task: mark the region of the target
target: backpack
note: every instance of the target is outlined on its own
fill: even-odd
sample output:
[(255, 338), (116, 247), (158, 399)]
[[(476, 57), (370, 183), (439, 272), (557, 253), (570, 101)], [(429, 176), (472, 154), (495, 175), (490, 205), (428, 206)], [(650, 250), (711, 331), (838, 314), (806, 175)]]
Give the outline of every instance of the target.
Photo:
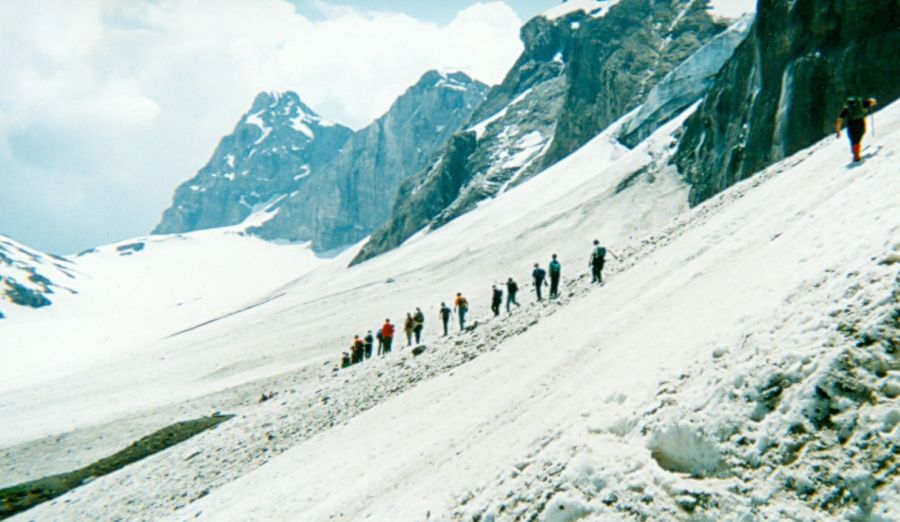
[(468, 307), (468, 303), (466, 298), (462, 297), (460, 297), (457, 302), (457, 306), (461, 309), (467, 309)]
[(507, 284), (508, 292), (509, 294), (513, 294), (517, 292), (518, 291), (518, 287), (516, 283), (515, 282), (511, 282)]
[(601, 246), (597, 246), (594, 251), (594, 256), (596, 260), (603, 260), (605, 257), (606, 252), (606, 248)]
[(551, 275), (552, 274), (559, 274), (561, 269), (561, 264), (557, 261), (555, 260), (550, 263), (549, 267)]
[(536, 268), (533, 272), (532, 274), (535, 279), (542, 279), (546, 276), (546, 272), (542, 269), (540, 268)]
[(495, 288), (493, 291), (493, 298), (498, 301), (503, 299), (502, 298), (503, 293), (500, 288)]
[(449, 307), (445, 306), (440, 309), (441, 316), (444, 320), (450, 316), (451, 310)]
[(865, 119), (865, 107), (863, 99), (858, 97), (848, 97), (845, 102), (845, 107), (847, 111), (847, 119), (852, 120)]

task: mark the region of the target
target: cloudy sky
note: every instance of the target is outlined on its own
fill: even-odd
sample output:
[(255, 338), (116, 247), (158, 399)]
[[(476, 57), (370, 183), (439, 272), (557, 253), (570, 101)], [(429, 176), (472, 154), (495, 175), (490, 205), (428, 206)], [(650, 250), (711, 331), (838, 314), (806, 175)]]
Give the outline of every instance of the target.
[(498, 83), (522, 49), (517, 32), (526, 18), (557, 4), (557, 0), (440, 0), (341, 0), (0, 0), (0, 177), (0, 232), (36, 248), (61, 254), (148, 233), (170, 202), (174, 189), (206, 163), (219, 139), (230, 131), (260, 90), (293, 90), (322, 115), (358, 129), (384, 112), (395, 98), (429, 68), (460, 69), (490, 84)]

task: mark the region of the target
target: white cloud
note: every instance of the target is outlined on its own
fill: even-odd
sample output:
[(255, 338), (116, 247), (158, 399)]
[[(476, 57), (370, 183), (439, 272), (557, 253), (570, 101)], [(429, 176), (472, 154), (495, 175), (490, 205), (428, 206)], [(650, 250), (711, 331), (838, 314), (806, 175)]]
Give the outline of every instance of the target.
[[(45, 0), (24, 2), (0, 2), (0, 130), (0, 185), (17, 189), (0, 191), (0, 231), (51, 250), (66, 251), (149, 231), (167, 205), (176, 185), (189, 177), (208, 159), (220, 137), (229, 131), (260, 90), (294, 90), (323, 116), (360, 128), (385, 111), (393, 100), (430, 68), (460, 69), (488, 83), (498, 83), (521, 50), (517, 35), (522, 22), (504, 2), (475, 3), (443, 27), (399, 13), (381, 13), (320, 3), (325, 17), (315, 21), (298, 14), (287, 0), (222, 1), (204, 0)], [(23, 221), (22, 212), (31, 212), (34, 219)]]

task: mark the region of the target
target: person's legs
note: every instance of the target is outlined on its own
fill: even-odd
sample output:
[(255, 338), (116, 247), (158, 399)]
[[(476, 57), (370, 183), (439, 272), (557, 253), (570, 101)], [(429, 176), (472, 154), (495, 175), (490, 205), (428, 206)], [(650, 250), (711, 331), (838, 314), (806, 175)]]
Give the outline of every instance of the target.
[(852, 120), (848, 121), (847, 130), (848, 136), (850, 140), (854, 161), (861, 161), (861, 150), (862, 146), (861, 142), (866, 130), (865, 125), (865, 119), (859, 119), (857, 120)]

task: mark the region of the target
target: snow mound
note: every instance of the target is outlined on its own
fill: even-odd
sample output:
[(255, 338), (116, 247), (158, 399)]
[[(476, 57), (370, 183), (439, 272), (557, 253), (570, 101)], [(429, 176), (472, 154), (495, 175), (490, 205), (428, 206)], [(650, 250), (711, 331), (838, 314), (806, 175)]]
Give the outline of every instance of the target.
[(721, 456), (714, 442), (710, 441), (694, 428), (682, 425), (675, 425), (653, 434), (648, 442), (648, 447), (651, 451), (653, 457), (663, 469), (675, 472), (686, 473), (698, 478), (713, 477), (720, 474), (722, 465)]

